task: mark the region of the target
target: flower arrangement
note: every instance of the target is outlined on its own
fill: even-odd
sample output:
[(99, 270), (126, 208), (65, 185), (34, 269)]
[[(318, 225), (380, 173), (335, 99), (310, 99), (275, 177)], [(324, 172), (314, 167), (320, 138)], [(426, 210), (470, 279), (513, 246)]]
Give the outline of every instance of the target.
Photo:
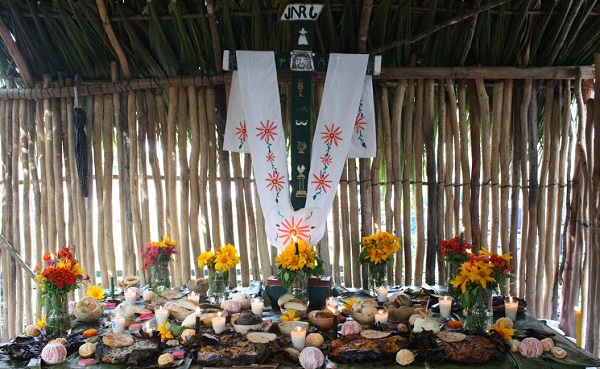
[(198, 257), (197, 262), (199, 267), (202, 268), (205, 266), (212, 270), (223, 272), (227, 272), (228, 271), (240, 262), (240, 258), (236, 249), (232, 244), (227, 244), (222, 246), (214, 253), (211, 251), (207, 251), (203, 253)]
[(151, 265), (155, 265), (164, 262), (168, 263), (171, 259), (171, 255), (177, 254), (177, 245), (176, 241), (172, 240), (168, 237), (164, 236), (162, 241), (154, 242), (151, 241), (147, 243), (145, 248), (142, 252), (143, 265), (143, 269), (145, 270)]
[(395, 253), (399, 251), (400, 247), (399, 238), (392, 234), (386, 231), (381, 231), (361, 238), (361, 251), (359, 255), (359, 259), (361, 263), (368, 263), (369, 269), (369, 284), (371, 295), (377, 295), (377, 288), (386, 285), (386, 276), (387, 266), (393, 263)]
[(367, 262), (376, 265), (383, 263), (391, 263), (396, 252), (398, 252), (400, 248), (399, 238), (386, 231), (382, 231), (363, 237), (361, 241), (361, 251), (359, 255), (359, 259), (361, 263)]
[(473, 245), (469, 243), (464, 240), (464, 234), (462, 233), (449, 240), (444, 240), (440, 243), (442, 255), (446, 261), (451, 262), (460, 262), (462, 263), (469, 260), (469, 255), (472, 249), (473, 249)]
[(471, 253), (470, 259), (462, 264), (460, 273), (451, 281), (452, 286), (460, 290), (460, 301), (463, 307), (467, 309), (468, 313), (466, 322), (468, 330), (479, 331), (486, 329), (486, 320), (490, 314), (492, 293), (498, 289), (503, 290), (505, 280), (510, 277), (511, 266), (510, 261), (512, 258), (511, 253), (506, 253), (501, 255), (489, 252), (486, 248), (480, 248), (478, 257)]
[(71, 326), (68, 310), (67, 294), (72, 291), (76, 290), (83, 281), (89, 280), (89, 276), (84, 277), (84, 271), (81, 267), (80, 263), (76, 260), (69, 247), (64, 247), (56, 253), (52, 252), (47, 253), (43, 256), (44, 268), (40, 265), (36, 266), (35, 271), (37, 274), (35, 281), (41, 289), (42, 300), (42, 304), (45, 308), (45, 321), (39, 324), (45, 326), (46, 333), (50, 334), (68, 330)]
[(286, 246), (286, 247), (276, 258), (276, 266), (278, 269), (278, 275), (284, 287), (288, 288), (293, 281), (309, 274), (316, 276), (320, 276), (324, 274), (323, 261), (318, 255), (317, 251), (303, 239), (296, 239)]
[(510, 272), (512, 268), (510, 262), (512, 258), (511, 253), (508, 253), (500, 255), (490, 252), (484, 248), (481, 248), (478, 256), (471, 254), (470, 259), (461, 265), (461, 271), (452, 282), (453, 286), (462, 290), (461, 302), (466, 301), (469, 297), (473, 297), (479, 290), (495, 290), (498, 288), (503, 289), (503, 282), (510, 277)]
[(35, 278), (36, 283), (42, 288), (42, 297), (50, 294), (57, 293), (62, 295), (77, 289), (79, 283), (89, 279), (89, 276), (84, 278), (84, 271), (81, 267), (80, 263), (75, 259), (69, 247), (63, 247), (60, 251), (55, 254), (54, 252), (46, 253), (43, 257), (43, 262), (47, 265), (43, 270), (40, 264), (34, 269), (37, 274)]

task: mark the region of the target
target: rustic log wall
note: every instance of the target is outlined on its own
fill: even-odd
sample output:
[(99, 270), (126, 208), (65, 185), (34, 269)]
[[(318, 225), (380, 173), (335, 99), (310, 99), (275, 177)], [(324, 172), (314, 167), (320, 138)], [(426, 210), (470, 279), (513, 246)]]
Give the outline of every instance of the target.
[[(513, 279), (508, 287), (511, 294), (528, 298), (528, 310), (538, 317), (557, 318), (560, 300), (562, 328), (573, 335), (572, 306), (583, 305), (588, 349), (597, 350), (599, 317), (592, 310), (600, 296), (586, 293), (596, 287), (598, 251), (598, 141), (594, 139), (600, 117), (594, 115), (595, 105), (582, 90), (582, 81), (525, 79), (487, 80), (388, 79), (376, 85), (379, 152), (375, 158), (365, 161), (348, 160), (329, 219), (330, 234), (318, 248), (331, 266), (333, 281), (359, 287), (366, 278), (358, 260), (361, 220), (357, 210), (367, 208), (381, 229), (395, 232), (403, 241), (394, 266), (388, 271), (390, 284), (446, 283), (444, 265), (439, 259), (439, 242), (463, 230), (467, 238), (498, 252), (513, 251)], [(223, 93), (207, 85), (195, 86), (193, 80), (186, 85), (91, 94), (80, 101), (88, 120), (90, 171), (90, 197), (82, 198), (74, 157), (72, 119), (73, 99), (66, 97), (1, 98), (0, 102), (0, 132), (2, 189), (2, 234), (30, 266), (38, 264), (42, 253), (66, 244), (73, 245), (93, 283), (107, 285), (109, 275), (142, 274), (141, 252), (146, 242), (167, 235), (177, 240), (181, 250), (173, 266), (173, 284), (182, 285), (198, 271), (195, 260), (200, 252), (231, 242), (241, 249), (240, 283), (266, 278), (274, 272), (274, 251), (266, 242), (264, 226), (248, 155), (221, 153), (222, 116), (214, 108), (222, 106)], [(16, 304), (26, 309), (2, 309), (1, 342), (16, 336), (40, 311), (32, 281), (4, 248), (0, 248), (4, 308)], [(373, 186), (367, 199), (360, 198), (363, 185)], [(55, 87), (68, 82), (46, 80), (44, 86)], [(571, 113), (574, 102), (578, 113)]]

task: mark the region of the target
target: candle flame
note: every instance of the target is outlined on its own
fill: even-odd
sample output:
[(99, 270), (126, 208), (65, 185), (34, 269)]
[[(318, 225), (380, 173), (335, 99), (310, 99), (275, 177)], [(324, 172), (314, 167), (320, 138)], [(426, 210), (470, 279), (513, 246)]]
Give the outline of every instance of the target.
[(581, 308), (579, 306), (575, 306), (574, 309), (575, 312), (577, 313), (581, 312)]
[(513, 303), (511, 302), (513, 302), (513, 297), (511, 296), (509, 296), (509, 302)]
[(328, 311), (329, 310), (334, 314), (336, 314), (336, 309), (335, 309), (331, 306), (327, 306)]
[(201, 312), (200, 307), (197, 307), (196, 310), (196, 315), (199, 316), (200, 316)]
[(378, 312), (378, 314), (384, 314), (384, 310), (383, 309), (379, 309)]

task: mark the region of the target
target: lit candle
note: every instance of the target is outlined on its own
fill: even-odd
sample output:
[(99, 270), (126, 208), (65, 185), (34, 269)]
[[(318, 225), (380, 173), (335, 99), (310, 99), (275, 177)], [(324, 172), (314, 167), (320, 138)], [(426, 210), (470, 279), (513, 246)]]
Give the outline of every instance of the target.
[(386, 310), (380, 309), (374, 314), (376, 323), (383, 324), (387, 324), (388, 322), (388, 313)]
[(376, 223), (374, 223), (374, 233), (378, 233), (380, 232), (380, 228), (378, 224)]
[(511, 319), (513, 322), (516, 321), (518, 307), (519, 303), (518, 300), (513, 299), (513, 298), (514, 297), (510, 296), (508, 301), (505, 301), (505, 316)]
[(130, 290), (126, 291), (125, 291), (124, 295), (125, 297), (125, 301), (130, 304), (135, 304), (136, 298), (136, 293), (133, 291), (128, 291)]
[(200, 307), (198, 307), (196, 308), (195, 317), (195, 333), (197, 334), (199, 333), (200, 325), (200, 318), (201, 312)]
[(192, 291), (188, 296), (188, 299), (191, 300), (197, 300), (198, 297), (197, 297), (196, 293)]
[(293, 347), (299, 351), (303, 350), (305, 346), (306, 334), (306, 330), (304, 329), (300, 326), (296, 326), (291, 332), (291, 338)]
[(110, 291), (111, 299), (114, 299), (115, 283), (114, 278), (111, 271), (108, 271), (108, 272), (110, 279)]
[(577, 347), (581, 347), (582, 339), (582, 312), (580, 307), (576, 307), (574, 308), (575, 312), (575, 332), (576, 343)]
[(449, 318), (451, 313), (452, 303), (453, 302), (451, 297), (447, 296), (443, 296), (439, 301), (439, 303), (440, 315), (444, 318)]
[(151, 327), (149, 322), (147, 322), (145, 326), (145, 330), (148, 336), (151, 337), (153, 336), (153, 329)]
[(381, 286), (376, 289), (377, 293), (377, 298), (379, 302), (387, 302), (387, 297), (388, 291), (387, 287), (383, 286)]
[(264, 303), (262, 299), (258, 297), (251, 299), (251, 309), (254, 314), (261, 317), (264, 309)]
[(118, 315), (112, 317), (112, 329), (114, 333), (123, 333), (125, 329), (126, 321), (125, 317)]
[(155, 318), (158, 326), (166, 322), (169, 316), (169, 310), (161, 306), (159, 306), (155, 311)]
[(326, 307), (330, 307), (336, 310), (338, 309), (339, 305), (339, 300), (337, 297), (331, 296), (326, 299)]
[(55, 257), (54, 253), (50, 253), (50, 266), (54, 266), (55, 264)]
[(219, 312), (214, 316), (213, 316), (211, 320), (213, 329), (214, 330), (216, 334), (218, 334), (222, 333), (225, 329), (225, 322), (226, 320), (224, 315), (220, 312)]

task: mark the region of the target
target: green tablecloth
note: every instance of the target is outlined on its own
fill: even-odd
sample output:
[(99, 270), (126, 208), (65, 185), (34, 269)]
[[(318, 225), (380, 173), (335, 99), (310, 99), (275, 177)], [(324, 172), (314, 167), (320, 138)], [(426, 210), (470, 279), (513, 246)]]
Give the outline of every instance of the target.
[[(527, 359), (518, 354), (507, 353), (504, 361), (491, 361), (485, 364), (468, 365), (464, 364), (419, 362), (413, 363), (410, 368), (462, 369), (466, 368), (497, 369), (531, 369), (538, 368), (571, 369), (596, 366), (600, 366), (600, 360), (587, 351), (578, 348), (567, 338), (557, 333), (549, 327), (528, 314), (519, 314), (516, 322), (517, 334), (528, 328), (533, 328), (550, 332), (556, 333), (553, 337), (555, 344), (564, 348), (568, 354), (564, 359), (555, 359), (552, 355), (547, 353), (538, 359)], [(42, 367), (39, 359), (33, 359), (27, 364), (13, 362), (5, 355), (0, 355), (0, 369), (17, 368), (21, 367), (34, 369)], [(76, 354), (70, 356), (65, 363), (50, 367), (54, 369), (62, 369), (83, 368), (77, 364), (80, 357)], [(351, 364), (352, 369), (362, 369), (391, 366), (389, 363), (376, 363)], [(135, 368), (128, 365), (113, 365), (98, 363), (88, 368), (97, 369), (118, 369)], [(94, 326), (89, 324), (84, 324), (74, 321), (73, 332), (80, 331)], [(200, 367), (192, 363), (189, 357), (178, 369), (195, 369)], [(338, 368), (347, 368), (351, 365), (338, 364)], [(276, 314), (271, 312), (267, 313)]]

